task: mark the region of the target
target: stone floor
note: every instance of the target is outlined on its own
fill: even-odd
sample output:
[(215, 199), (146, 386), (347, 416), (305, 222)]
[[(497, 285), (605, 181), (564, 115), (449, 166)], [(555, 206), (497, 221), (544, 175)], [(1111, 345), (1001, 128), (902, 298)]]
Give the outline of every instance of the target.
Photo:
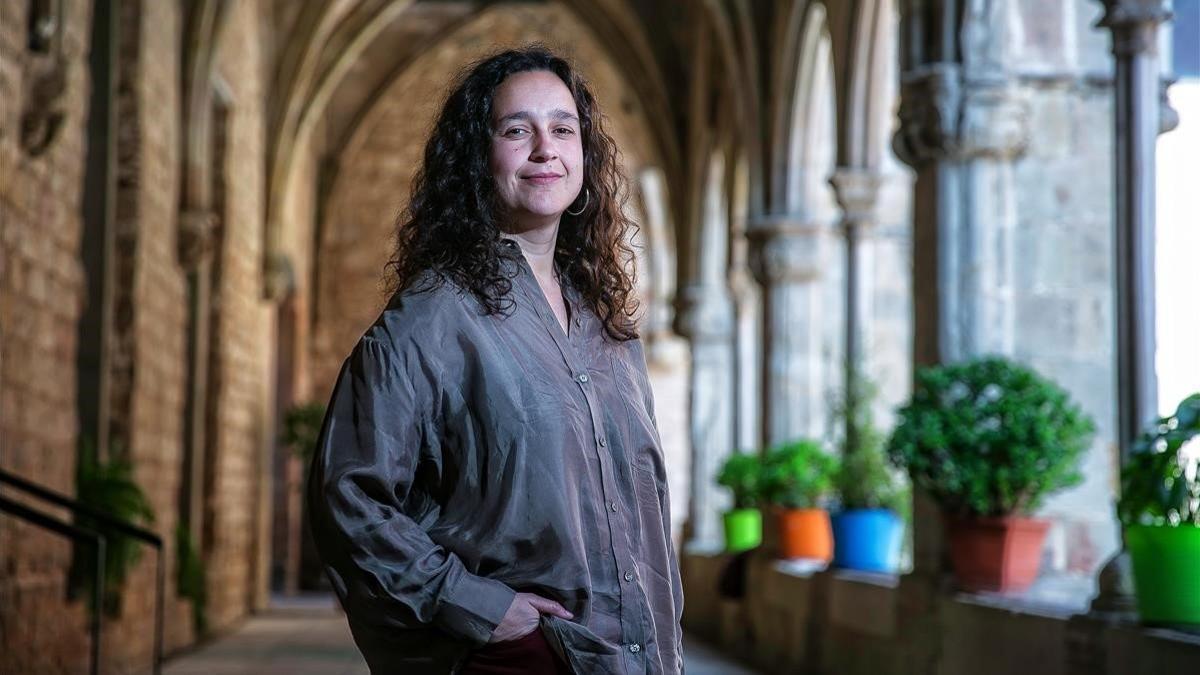
[[(168, 660), (164, 668), (165, 675), (368, 675), (368, 671), (352, 641), (344, 618), (326, 597), (313, 598), (277, 598), (269, 611), (249, 619), (237, 630), (187, 653)], [(754, 675), (753, 671), (729, 661), (703, 643), (685, 638), (686, 671), (688, 675)]]

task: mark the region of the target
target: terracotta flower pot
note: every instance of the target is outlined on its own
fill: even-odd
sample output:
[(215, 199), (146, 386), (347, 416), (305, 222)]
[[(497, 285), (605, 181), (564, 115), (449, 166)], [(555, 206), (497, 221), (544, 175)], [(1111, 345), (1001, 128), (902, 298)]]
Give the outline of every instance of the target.
[(816, 559), (828, 562), (833, 557), (833, 536), (828, 512), (823, 509), (785, 509), (778, 512), (779, 536), (779, 555), (783, 558), (805, 558)]
[(968, 519), (960, 518), (947, 518), (947, 528), (952, 567), (962, 590), (1003, 592), (1023, 590), (1031, 586), (1038, 574), (1044, 540), (1050, 523), (1044, 520), (1018, 517)]

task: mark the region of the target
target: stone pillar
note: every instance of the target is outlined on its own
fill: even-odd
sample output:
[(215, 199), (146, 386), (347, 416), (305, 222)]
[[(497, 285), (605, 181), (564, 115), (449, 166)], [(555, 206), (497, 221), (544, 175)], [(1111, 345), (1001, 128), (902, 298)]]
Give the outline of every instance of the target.
[(1115, 62), (1114, 93), (1115, 153), (1117, 315), (1117, 344), (1119, 439), (1123, 458), (1130, 444), (1147, 424), (1157, 419), (1157, 383), (1154, 362), (1156, 344), (1155, 327), (1155, 222), (1156, 140), (1164, 124), (1160, 103), (1159, 26), (1170, 17), (1161, 0), (1105, 0), (1106, 13), (1100, 25), (1111, 29)]
[(197, 546), (201, 545), (203, 532), (205, 455), (209, 443), (207, 418), (210, 377), (212, 277), (214, 235), (218, 224), (218, 216), (211, 210), (199, 208), (184, 209), (180, 215), (178, 242), (179, 261), (187, 276), (189, 302), (188, 331), (188, 371), (185, 413), (185, 445), (182, 487), (183, 521)]
[[(1013, 254), (1014, 205), (1013, 164), (1026, 147), (1028, 136), (1028, 107), (1005, 67), (1011, 3), (945, 2), (903, 5), (900, 127), (893, 143), (898, 156), (914, 168), (913, 237), (914, 365), (918, 367), (959, 360), (984, 353), (1011, 353), (1014, 339)], [(936, 672), (941, 658), (943, 623), (939, 608), (951, 582), (944, 568), (944, 537), (938, 505), (918, 490), (914, 496), (914, 571), (902, 580), (900, 590), (901, 638), (908, 647), (907, 666), (911, 672)], [(961, 16), (961, 26), (951, 18)]]
[[(1155, 370), (1155, 218), (1156, 142), (1158, 134), (1173, 127), (1177, 117), (1163, 108), (1158, 51), (1159, 27), (1171, 17), (1160, 0), (1102, 0), (1106, 11), (1099, 25), (1111, 29), (1114, 60), (1114, 98), (1115, 160), (1114, 164), (1117, 338), (1116, 342), (1119, 455), (1124, 462), (1131, 444), (1145, 426), (1157, 418), (1157, 380)], [(1105, 629), (1114, 622), (1133, 620), (1136, 615), (1129, 555), (1121, 549), (1105, 565), (1098, 577), (1099, 592), (1087, 613), (1071, 620), (1070, 673), (1107, 673)]]
[(826, 410), (826, 395), (821, 350), (820, 325), (830, 318), (821, 306), (819, 279), (824, 234), (820, 226), (783, 217), (755, 219), (748, 229), (751, 245), (751, 267), (762, 288), (764, 326), (763, 391), (763, 415), (764, 437), (768, 445), (817, 435), (821, 429), (820, 421)]
[(691, 446), (691, 485), (688, 520), (685, 536), (688, 548), (717, 552), (723, 548), (721, 513), (730, 507), (731, 500), (725, 489), (716, 485), (715, 476), (721, 465), (735, 448), (734, 409), (736, 404), (734, 374), (734, 316), (732, 299), (725, 285), (700, 283), (682, 289), (675, 327), (690, 343), (689, 431)]
[[(849, 399), (859, 391), (854, 382), (863, 375), (865, 352), (865, 337), (873, 313), (871, 300), (874, 283), (873, 266), (875, 248), (872, 229), (882, 178), (878, 173), (860, 168), (842, 167), (829, 179), (842, 212), (841, 227), (845, 243), (846, 266), (844, 315), (845, 331), (843, 388), (849, 406), (855, 405)], [(844, 430), (847, 448), (857, 447), (856, 428), (847, 414)]]
[[(1028, 136), (1027, 105), (1012, 83), (995, 76), (964, 77), (961, 65), (935, 62), (906, 73), (902, 80), (901, 126), (895, 142), (897, 153), (916, 170), (914, 205), (914, 362), (918, 366), (955, 361), (986, 353), (1012, 353), (1014, 332), (1013, 232), (1015, 223), (1013, 163), (1025, 148)], [(918, 497), (916, 517), (923, 525), (915, 531), (914, 566), (940, 574), (941, 546), (940, 519), (933, 505)]]
[(917, 171), (914, 205), (914, 291), (916, 306), (914, 346), (918, 365), (958, 360), (981, 353), (1011, 353), (1014, 332), (1013, 231), (1015, 223), (1013, 163), (1023, 151), (1028, 141), (1028, 109), (1017, 88), (1005, 80), (965, 80), (954, 64), (937, 64), (906, 74), (896, 152)]

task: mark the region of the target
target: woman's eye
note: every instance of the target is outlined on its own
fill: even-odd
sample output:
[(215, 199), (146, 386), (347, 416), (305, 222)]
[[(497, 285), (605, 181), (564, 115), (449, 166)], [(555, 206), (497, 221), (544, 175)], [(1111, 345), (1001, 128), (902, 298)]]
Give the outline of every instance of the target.
[(526, 130), (521, 128), (513, 128), (504, 132), (503, 136), (510, 137), (516, 137), (526, 133)]
[(561, 135), (570, 135), (575, 133), (574, 129), (567, 127), (563, 127), (556, 129), (556, 133), (558, 133)]

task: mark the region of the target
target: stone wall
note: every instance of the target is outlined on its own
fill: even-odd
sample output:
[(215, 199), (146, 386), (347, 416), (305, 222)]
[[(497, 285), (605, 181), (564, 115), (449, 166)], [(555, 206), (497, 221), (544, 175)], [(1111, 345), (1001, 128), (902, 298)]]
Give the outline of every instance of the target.
[[(120, 69), (118, 96), (118, 167), (116, 228), (116, 274), (117, 318), (114, 327), (113, 433), (126, 444), (137, 480), (149, 498), (156, 515), (155, 530), (164, 538), (167, 573), (167, 647), (189, 643), (192, 638), (190, 605), (177, 599), (173, 583), (175, 576), (174, 532), (179, 520), (177, 508), (181, 469), (184, 406), (186, 301), (184, 280), (177, 263), (175, 234), (179, 200), (180, 95), (178, 77), (182, 13), (174, 3), (122, 2)], [(128, 579), (122, 614), (111, 625), (105, 638), (110, 660), (128, 666), (148, 666), (153, 649), (154, 555), (144, 555)]]
[[(62, 56), (67, 88), (61, 103), (67, 114), (52, 145), (40, 156), (33, 157), (21, 146), (21, 117), (29, 110), (35, 75), (50, 64), (49, 57), (35, 57), (27, 48), (27, 3), (0, 2), (0, 469), (31, 477), (56, 490), (73, 493), (76, 450), (75, 379), (72, 374), (84, 287), (78, 252), (82, 234), (81, 203), (89, 86), (87, 59), (91, 10), (88, 2), (75, 0), (64, 3)], [(0, 513), (0, 672), (79, 672), (87, 657), (86, 644), (80, 640), (87, 615), (80, 601), (63, 607), (71, 548), (69, 542)], [(44, 653), (47, 644), (62, 645), (51, 653)]]
[[(153, 528), (166, 542), (166, 648), (175, 650), (196, 640), (190, 601), (176, 597), (174, 535), (179, 519), (187, 374), (188, 295), (186, 275), (178, 259), (181, 165), (181, 64), (184, 5), (178, 2), (121, 2), (116, 95), (117, 154), (113, 270), (114, 319), (108, 324), (112, 437), (125, 448), (156, 515)], [(20, 145), (21, 116), (28, 104), (31, 75), (39, 66), (26, 48), (27, 3), (0, 3), (0, 466), (57, 490), (72, 494), (80, 423), (76, 420), (77, 332), (86, 294), (82, 262), (82, 204), (88, 116), (91, 2), (64, 2), (65, 121), (46, 154), (32, 158)], [(216, 297), (214, 380), (219, 382), (213, 479), (206, 505), (214, 538), (206, 552), (209, 626), (222, 631), (265, 603), (268, 544), (265, 535), (268, 482), (264, 462), (273, 332), (268, 306), (261, 300), (265, 157), (265, 68), (261, 51), (265, 3), (241, 0), (228, 4), (228, 24), (217, 51), (217, 78), (228, 105), (222, 249)], [(88, 644), (84, 603), (67, 599), (65, 580), (71, 546), (0, 513), (0, 672), (75, 673), (85, 670)], [(148, 550), (128, 576), (119, 615), (107, 619), (103, 645), (106, 669), (117, 673), (148, 669), (153, 646), (155, 556)]]

